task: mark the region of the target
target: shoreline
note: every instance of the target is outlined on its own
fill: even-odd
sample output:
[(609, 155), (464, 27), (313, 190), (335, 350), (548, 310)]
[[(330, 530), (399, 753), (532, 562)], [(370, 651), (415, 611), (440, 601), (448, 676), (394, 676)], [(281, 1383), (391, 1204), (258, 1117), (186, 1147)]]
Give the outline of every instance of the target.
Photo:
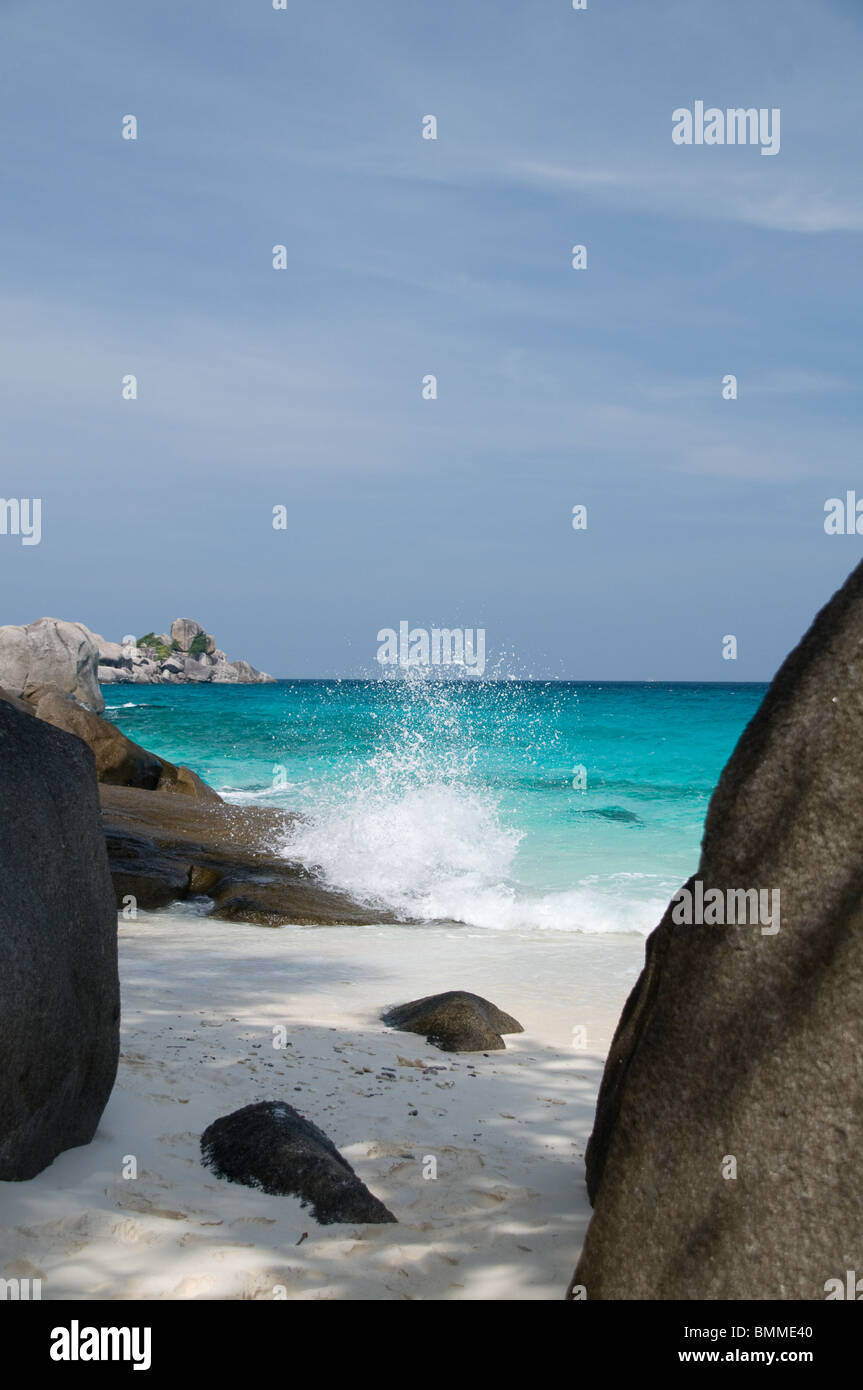
[[(42, 1278), (42, 1299), (104, 1300), (141, 1299), (563, 1299), (591, 1214), (584, 1186), (583, 1158), (605, 1056), (622, 1007), (643, 963), (644, 940), (641, 936), (492, 931), (460, 926), (260, 927), (162, 910), (118, 925), (123, 1006), (121, 1062), (116, 1085), (92, 1144), (66, 1152), (28, 1184), (0, 1183), (1, 1277)], [(369, 1187), (398, 1217), (397, 1226), (319, 1226), (294, 1197), (272, 1196), (217, 1179), (199, 1163), (199, 1134), (217, 1117), (260, 1099), (284, 1099), (325, 1130)], [(387, 1029), (376, 1015), (386, 1006), (450, 988), (474, 990), (515, 1015), (526, 1029), (491, 1054), (443, 1053), (418, 1036)], [(290, 1046), (273, 1049), (273, 1029), (284, 1024)], [(423, 1178), (423, 1159), (437, 1161), (438, 1177)], [(586, 1048), (572, 1046), (576, 1027), (587, 1029)], [(131, 1156), (137, 1161), (138, 1177), (121, 1176)], [(531, 940), (543, 949), (525, 964)]]

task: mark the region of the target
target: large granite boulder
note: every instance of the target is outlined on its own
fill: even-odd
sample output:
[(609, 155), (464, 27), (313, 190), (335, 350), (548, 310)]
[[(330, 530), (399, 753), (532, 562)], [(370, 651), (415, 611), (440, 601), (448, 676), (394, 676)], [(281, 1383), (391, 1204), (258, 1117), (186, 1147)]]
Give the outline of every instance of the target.
[(694, 901), (718, 888), (727, 922), (730, 890), (758, 890), (770, 895), (745, 925), (686, 925), (686, 900), (678, 894), (647, 944), (645, 967), (626, 1005), (607, 1061), (586, 1161), (588, 1188), (596, 1207), (573, 1283), (591, 1299), (824, 1300), (827, 1281), (862, 1269), (863, 1193), (859, 1156), (863, 1148), (863, 570), (861, 565), (816, 619), (801, 643), (784, 663), (721, 776), (708, 810), (698, 871), (686, 886)]
[(82, 741), (18, 710), (12, 702), (0, 700), (0, 1111), (0, 1181), (31, 1179), (67, 1148), (90, 1143), (113, 1085), (118, 1062), (120, 1001), (117, 967), (116, 910), (101, 827), (93, 755)]
[(47, 618), (42, 618), (23, 627), (7, 626), (0, 627), (0, 682), (11, 694), (21, 697), (32, 687), (49, 684), (57, 686), (94, 711), (101, 712), (104, 708), (104, 700), (99, 689), (97, 674), (99, 659), (98, 645), (93, 635), (83, 624)]
[(365, 1186), (326, 1134), (284, 1102), (259, 1102), (245, 1107), (213, 1122), (201, 1137), (202, 1162), (218, 1176), (275, 1195), (294, 1195), (311, 1208), (311, 1214), (321, 1225), (337, 1223), (364, 1224), (394, 1223), (396, 1218)]
[(185, 618), (178, 618), (172, 623), (171, 632), (171, 639), (177, 643), (180, 650), (185, 653), (189, 651), (196, 637), (207, 637), (205, 629), (195, 621)]

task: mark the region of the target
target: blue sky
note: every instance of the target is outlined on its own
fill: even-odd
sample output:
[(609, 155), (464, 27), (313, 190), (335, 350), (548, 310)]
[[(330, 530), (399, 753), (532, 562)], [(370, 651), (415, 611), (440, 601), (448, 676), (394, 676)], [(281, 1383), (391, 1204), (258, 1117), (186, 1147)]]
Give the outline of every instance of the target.
[[(317, 1), (274, 11), (270, 0), (151, 0), (137, 5), (4, 2), (0, 19), (2, 140), (2, 496), (43, 498), (43, 542), (34, 547), (0, 535), (0, 622), (24, 623), (44, 614), (73, 619), (114, 638), (197, 617), (227, 651), (281, 676), (354, 675), (373, 671), (378, 629), (397, 625), (485, 627), (490, 661), (522, 674), (580, 679), (767, 679), (862, 553), (863, 537), (824, 535), (824, 501), (863, 485), (861, 454), (861, 7), (849, 0), (725, 0), (594, 0), (580, 13), (567, 0)], [(671, 142), (672, 110), (694, 104), (781, 108), (781, 152), (769, 159), (752, 147), (678, 147)], [(588, 531), (571, 530), (573, 504), (588, 505)], [(588, 270), (570, 268), (572, 244), (588, 246)], [(120, 399), (124, 374), (138, 376), (139, 400)], [(722, 401), (724, 374), (739, 377), (739, 400)], [(138, 117), (138, 141), (121, 139), (123, 115)], [(422, 401), (421, 379), (438, 376), (439, 399)], [(738, 661), (721, 660), (726, 633), (739, 638)], [(424, 115), (437, 116), (438, 141), (420, 138)], [(272, 270), (273, 245), (288, 247), (288, 270)], [(288, 507), (287, 531), (271, 528), (275, 504)]]

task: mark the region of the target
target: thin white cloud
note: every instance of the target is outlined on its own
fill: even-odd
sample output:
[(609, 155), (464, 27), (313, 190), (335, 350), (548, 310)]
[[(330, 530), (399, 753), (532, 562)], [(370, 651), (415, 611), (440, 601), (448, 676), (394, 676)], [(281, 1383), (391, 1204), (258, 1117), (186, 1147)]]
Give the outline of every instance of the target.
[(863, 230), (863, 197), (855, 193), (826, 192), (818, 187), (819, 175), (815, 170), (811, 179), (798, 173), (785, 176), (784, 185), (776, 191), (767, 180), (748, 173), (731, 173), (727, 171), (686, 168), (677, 173), (640, 168), (598, 169), (562, 166), (526, 161), (511, 165), (512, 180), (552, 191), (577, 189), (602, 201), (604, 193), (615, 206), (666, 217), (686, 217), (714, 221), (737, 221), (771, 230), (812, 234), (831, 232), (855, 232)]

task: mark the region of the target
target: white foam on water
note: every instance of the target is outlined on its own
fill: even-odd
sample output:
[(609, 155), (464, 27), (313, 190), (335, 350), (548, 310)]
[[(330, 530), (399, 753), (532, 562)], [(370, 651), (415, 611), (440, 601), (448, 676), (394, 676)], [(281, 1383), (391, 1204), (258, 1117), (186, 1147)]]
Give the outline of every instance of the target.
[(362, 767), (348, 767), (338, 786), (322, 786), (312, 811), (292, 827), (282, 851), (311, 869), (324, 882), (360, 902), (413, 920), (458, 922), (501, 931), (533, 928), (594, 933), (647, 933), (658, 923), (667, 902), (656, 883), (634, 885), (631, 875), (612, 875), (602, 886), (586, 881), (573, 889), (542, 894), (520, 891), (512, 870), (524, 831), (505, 823), (497, 797), (472, 773), (476, 752), (460, 706), (443, 684), (415, 676), (401, 680), (392, 719), (383, 721), (375, 752)]
[(249, 805), (257, 803), (290, 811), (296, 810), (298, 803), (304, 796), (304, 789), (291, 783), (278, 786), (269, 785), (257, 788), (244, 789), (222, 786), (218, 787), (219, 795), (227, 802), (238, 805)]
[(317, 869), (325, 880), (363, 902), (377, 904), (400, 915), (424, 919), (474, 920), (484, 900), (506, 901), (508, 873), (522, 834), (499, 824), (494, 805), (478, 791), (432, 783), (383, 795), (373, 788), (349, 794), (341, 804), (314, 815), (294, 828), (288, 844), (290, 855)]

